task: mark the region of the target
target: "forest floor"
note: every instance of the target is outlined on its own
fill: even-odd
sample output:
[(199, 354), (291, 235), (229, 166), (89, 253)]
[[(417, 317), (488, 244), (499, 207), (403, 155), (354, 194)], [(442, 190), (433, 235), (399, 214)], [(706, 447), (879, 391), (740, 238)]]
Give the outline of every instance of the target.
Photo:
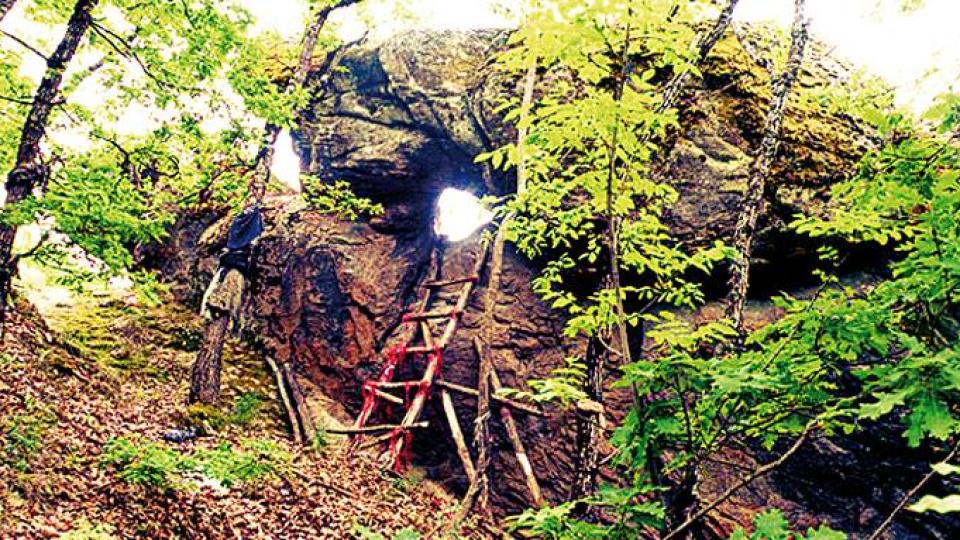
[[(236, 342), (227, 344), (224, 356), (222, 407), (188, 409), (185, 405), (190, 368), (200, 339), (201, 319), (173, 302), (149, 308), (128, 295), (105, 291), (100, 294), (34, 302), (36, 309), (21, 300), (8, 323), (6, 340), (0, 349), (0, 539), (54, 538), (107, 540), (115, 538), (280, 539), (335, 538), (403, 539), (484, 536), (473, 522), (456, 534), (449, 532), (458, 503), (440, 488), (413, 475), (402, 478), (381, 473), (368, 456), (347, 457), (342, 440), (321, 436), (306, 448), (290, 443), (267, 369), (261, 359)], [(209, 434), (180, 444), (163, 441), (163, 434), (190, 421), (204, 423)]]

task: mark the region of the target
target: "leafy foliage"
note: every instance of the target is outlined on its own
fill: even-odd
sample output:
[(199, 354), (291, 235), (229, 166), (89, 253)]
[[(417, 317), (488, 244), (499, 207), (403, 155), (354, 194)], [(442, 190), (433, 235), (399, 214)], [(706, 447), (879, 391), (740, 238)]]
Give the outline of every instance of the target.
[(225, 442), (209, 450), (200, 449), (187, 456), (159, 443), (138, 441), (122, 437), (111, 439), (104, 447), (100, 462), (102, 466), (115, 470), (118, 478), (130, 483), (158, 489), (181, 489), (189, 487), (186, 478), (187, 473), (197, 472), (215, 480), (225, 487), (276, 477), (288, 470), (292, 458), (288, 452), (275, 442), (266, 440), (249, 440), (242, 442), (238, 451)]
[[(281, 40), (276, 34), (250, 34), (252, 18), (236, 1), (169, 2), (165, 1), (109, 0), (95, 12), (94, 22), (74, 61), (100, 58), (87, 69), (74, 70), (62, 86), (62, 101), (51, 120), (51, 131), (67, 131), (70, 136), (50, 139), (49, 177), (40, 196), (3, 208), (0, 219), (16, 226), (42, 219), (64, 234), (32, 254), (45, 263), (64, 259), (64, 252), (75, 245), (104, 264), (97, 272), (122, 273), (132, 267), (139, 248), (162, 239), (170, 226), (184, 210), (206, 205), (234, 207), (243, 199), (249, 174), (255, 172), (251, 157), (260, 142), (262, 128), (256, 118), (282, 126), (292, 126), (296, 110), (306, 103), (309, 88), (288, 92), (285, 85), (296, 59), (297, 44)], [(9, 134), (3, 140), (16, 141), (30, 98), (29, 84), (15, 76), (23, 58), (5, 50), (0, 59), (3, 68), (0, 95), (18, 97), (1, 103), (0, 132)], [(60, 24), (69, 14), (69, 7), (60, 2), (32, 2), (28, 14), (37, 24)], [(330, 211), (373, 212), (377, 209), (354, 198)], [(338, 42), (329, 28), (321, 37), (317, 50), (324, 55)], [(100, 87), (102, 95), (97, 106), (80, 105), (91, 100), (73, 99), (91, 91)], [(11, 166), (15, 145), (5, 145), (0, 162)], [(125, 125), (132, 114), (143, 126)], [(339, 185), (332, 193), (342, 197), (347, 193)]]
[(769, 510), (756, 515), (753, 520), (753, 532), (748, 534), (744, 529), (740, 528), (735, 531), (729, 540), (845, 540), (847, 536), (824, 525), (816, 529), (809, 529), (805, 534), (795, 533), (790, 530), (788, 522), (779, 510)]
[[(566, 337), (606, 335), (617, 322), (615, 306), (620, 301), (649, 306), (660, 305), (693, 306), (703, 298), (698, 288), (684, 279), (687, 272), (706, 271), (729, 254), (721, 245), (687, 254), (670, 237), (661, 217), (679, 195), (670, 185), (652, 176), (650, 166), (657, 141), (677, 126), (676, 110), (658, 110), (662, 99), (660, 79), (671, 72), (696, 71), (693, 61), (695, 35), (691, 23), (699, 6), (650, 0), (625, 4), (561, 2), (551, 9), (534, 9), (499, 58), (498, 68), (509, 73), (521, 73), (534, 63), (542, 72), (539, 97), (524, 122), (529, 134), (526, 140), (477, 157), (499, 169), (516, 166), (521, 155), (528, 175), (527, 190), (505, 203), (499, 213), (517, 216), (509, 221), (508, 238), (528, 257), (545, 259), (545, 269), (534, 281), (534, 290), (553, 307), (568, 313)], [(579, 269), (603, 267), (605, 249), (604, 224), (607, 218), (616, 219), (621, 268), (637, 277), (634, 284), (622, 288), (619, 300), (615, 289), (598, 285), (588, 294), (576, 289), (584, 281)], [(546, 393), (540, 399), (560, 397), (566, 402), (576, 397), (575, 379), (583, 375), (574, 358), (554, 378), (535, 386)], [(618, 57), (622, 49), (626, 57), (643, 59), (627, 67), (630, 78), (621, 95), (611, 88), (623, 66)], [(611, 203), (613, 216), (607, 216), (609, 164), (613, 155), (620, 166)], [(520, 119), (519, 104), (507, 96), (502, 106), (507, 122)], [(633, 326), (640, 324), (644, 311), (635, 311), (626, 322)]]
[[(376, 532), (362, 525), (355, 525), (353, 532), (356, 534), (363, 540), (388, 540), (388, 537), (381, 533)], [(406, 528), (389, 537), (389, 540), (419, 540), (423, 537), (416, 531), (410, 528)]]
[(357, 196), (352, 190), (348, 182), (338, 181), (331, 183), (322, 180), (316, 177), (308, 177), (303, 184), (303, 196), (311, 208), (321, 212), (336, 215), (343, 219), (354, 222), (362, 217), (374, 217), (382, 215), (384, 211), (383, 206), (366, 198)]
[(3, 419), (0, 425), (2, 437), (0, 441), (0, 454), (4, 463), (8, 464), (20, 472), (27, 472), (30, 468), (30, 459), (43, 449), (45, 433), (57, 423), (57, 419), (53, 412), (34, 400), (28, 399), (26, 403), (26, 412)]
[(114, 536), (115, 528), (108, 524), (101, 523), (94, 526), (89, 521), (83, 520), (74, 529), (60, 536), (60, 540), (114, 540), (118, 537)]
[[(658, 110), (662, 84), (669, 72), (696, 71), (691, 57), (696, 3), (681, 7), (669, 20), (667, 6), (652, 2), (559, 4), (552, 12), (533, 12), (500, 58), (500, 68), (518, 74), (535, 62), (541, 72), (537, 100), (528, 117), (528, 139), (478, 157), (498, 168), (511, 168), (523, 155), (529, 189), (505, 203), (500, 214), (516, 214), (508, 233), (521, 252), (543, 262), (543, 270), (533, 289), (556, 309), (568, 313), (567, 338), (607, 336), (617, 321), (615, 292), (599, 284), (584, 293), (585, 268), (602, 268), (606, 246), (602, 236), (611, 150), (623, 166), (611, 203), (619, 223), (620, 261), (631, 282), (623, 288), (629, 325), (645, 327), (649, 355), (622, 367), (619, 384), (642, 397), (642, 407), (631, 409), (612, 440), (619, 450), (614, 460), (637, 490), (617, 508), (652, 499), (641, 494), (673, 491), (695, 481), (706, 457), (733, 443), (775, 451), (781, 441), (795, 439), (813, 429), (827, 436), (837, 432), (852, 433), (872, 421), (889, 417), (902, 419), (907, 444), (949, 442), (960, 430), (956, 410), (960, 388), (956, 346), (960, 331), (957, 297), (960, 262), (960, 173), (955, 135), (960, 119), (960, 98), (948, 95), (926, 117), (937, 124), (937, 134), (923, 133), (905, 114), (894, 109), (889, 91), (875, 80), (858, 74), (850, 88), (805, 92), (804, 100), (817, 100), (827, 112), (858, 117), (874, 125), (885, 144), (865, 157), (856, 175), (833, 188), (827, 213), (797, 217), (794, 229), (830, 246), (857, 243), (896, 247), (884, 281), (845, 282), (834, 276), (840, 262), (837, 249), (824, 248), (822, 266), (814, 275), (822, 282), (813, 293), (799, 299), (786, 295), (774, 300), (784, 316), (750, 336), (743, 351), (726, 348), (734, 332), (724, 320), (693, 323), (666, 307), (696, 307), (704, 296), (688, 276), (707, 271), (730, 254), (722, 245), (688, 253), (671, 239), (661, 219), (679, 195), (652, 175), (650, 164), (666, 134), (677, 127), (676, 111)], [(520, 515), (514, 526), (551, 538), (616, 537), (616, 529), (579, 522), (569, 504)], [(549, 379), (534, 383), (533, 399), (568, 404), (580, 398), (585, 370), (575, 357)], [(742, 531), (740, 538), (787, 538), (793, 535), (778, 512), (760, 515), (753, 537)], [(619, 100), (615, 94), (620, 50), (625, 46), (636, 64)], [(520, 119), (516, 98), (507, 97), (502, 108), (508, 120)], [(826, 529), (807, 532), (809, 538), (839, 538)], [(627, 28), (648, 37), (636, 43), (628, 42)], [(616, 125), (621, 127), (618, 145), (610, 145)], [(600, 499), (580, 502), (602, 507)]]
[[(650, 498), (651, 493), (644, 488), (629, 488), (625, 489), (603, 486), (596, 495), (585, 501), (574, 501), (539, 509), (530, 509), (519, 515), (507, 519), (510, 532), (520, 532), (527, 536), (559, 540), (573, 539), (582, 540), (606, 538), (613, 539), (627, 539), (636, 537), (637, 531), (652, 527), (657, 528), (662, 526), (665, 516), (664, 507), (657, 501)], [(609, 518), (613, 525), (590, 523), (577, 517), (576, 505), (586, 503), (610, 512)]]

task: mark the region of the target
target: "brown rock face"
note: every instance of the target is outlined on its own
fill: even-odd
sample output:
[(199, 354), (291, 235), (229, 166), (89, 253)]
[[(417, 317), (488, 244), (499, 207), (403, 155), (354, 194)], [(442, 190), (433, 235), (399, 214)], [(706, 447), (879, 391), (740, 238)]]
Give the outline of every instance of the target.
[[(383, 233), (371, 224), (348, 223), (304, 209), (291, 199), (274, 199), (267, 214), (271, 226), (260, 243), (250, 305), (253, 332), (278, 360), (291, 362), (326, 394), (341, 400), (349, 414), (356, 414), (361, 403), (360, 388), (363, 381), (377, 375), (382, 359), (379, 351), (401, 339), (410, 329), (399, 320), (415, 300), (418, 284), (440, 264), (442, 277), (468, 276), (478, 251), (476, 237), (439, 252), (427, 224), (406, 234)], [(562, 322), (533, 295), (528, 284), (534, 273), (521, 259), (508, 254), (497, 313), (503, 331), (494, 346), (499, 374), (506, 386), (522, 387), (525, 380), (544, 377), (578, 346), (561, 340)], [(516, 414), (545, 492), (555, 500), (563, 499), (572, 465), (572, 419), (562, 414), (545, 418), (530, 418)], [(439, 401), (433, 398), (425, 409), (432, 428), (415, 439), (414, 451), (418, 464), (454, 489), (467, 485), (450, 443)], [(472, 298), (455, 338), (444, 354), (443, 378), (470, 387), (476, 387), (478, 363), (472, 348), (483, 289)], [(501, 487), (494, 502), (502, 509), (523, 508), (525, 487), (504, 434), (498, 432), (493, 474)], [(473, 400), (454, 396), (463, 427), (469, 433), (475, 413)], [(419, 378), (423, 363), (414, 362), (400, 368), (397, 380)]]
[[(469, 273), (477, 245), (476, 237), (438, 252), (432, 230), (434, 200), (444, 187), (453, 186), (482, 192), (487, 189), (472, 156), (513, 135), (492, 113), (498, 94), (513, 87), (491, 75), (486, 62), (502, 36), (497, 32), (408, 33), (384, 43), (347, 52), (341, 72), (314, 97), (311, 111), (296, 137), (306, 171), (351, 182), (356, 192), (384, 205), (386, 214), (369, 222), (349, 223), (311, 210), (293, 196), (274, 198), (268, 203), (267, 228), (256, 253), (249, 310), (250, 331), (278, 361), (287, 361), (329, 395), (342, 401), (348, 415), (359, 410), (361, 383), (378, 372), (380, 351), (403, 334), (399, 318), (415, 299), (419, 285), (439, 265), (442, 276), (455, 277)], [(734, 40), (727, 40), (709, 60), (703, 87), (691, 90), (682, 109), (683, 132), (678, 134), (660, 169), (679, 187), (683, 198), (670, 217), (676, 234), (691, 245), (727, 236), (732, 230), (768, 93), (768, 77), (749, 60)], [(786, 239), (783, 223), (797, 208), (819, 198), (822, 188), (851, 170), (867, 139), (848, 121), (794, 104), (786, 125), (786, 142), (764, 220), (767, 238)], [(497, 315), (501, 331), (493, 346), (498, 371), (505, 386), (523, 388), (527, 380), (545, 376), (583, 345), (562, 337), (562, 320), (531, 292), (530, 281), (538, 270), (529, 262), (508, 252)], [(562, 414), (536, 419), (518, 414), (522, 435), (546, 496), (554, 502), (566, 498), (573, 473), (573, 417)], [(418, 463), (453, 488), (466, 485), (436, 398), (425, 409), (431, 428), (417, 435), (414, 451)], [(525, 487), (506, 438), (495, 419), (494, 504), (505, 513), (528, 506)], [(477, 386), (477, 361), (470, 344), (475, 331), (483, 287), (474, 295), (460, 331), (445, 355), (443, 377), (466, 386)], [(791, 498), (792, 487), (771, 480), (761, 484), (766, 496), (750, 491), (723, 515), (745, 517), (765, 505)], [(222, 222), (189, 260), (176, 264), (184, 277), (210, 272), (210, 257), (217, 252)], [(896, 502), (885, 498), (855, 502), (862, 511), (883, 516)], [(474, 401), (456, 397), (461, 423), (470, 437)], [(803, 76), (808, 86), (836, 71), (824, 60)], [(816, 511), (849, 530), (860, 528), (849, 516)], [(766, 243), (766, 253), (791, 253), (792, 246)], [(193, 247), (195, 234), (176, 235), (180, 246)], [(851, 505), (852, 494), (836, 494), (837, 506)], [(920, 538), (925, 533), (903, 528), (903, 538)], [(398, 378), (413, 374), (415, 366), (406, 366)], [(817, 451), (821, 459), (829, 461), (832, 450)], [(886, 482), (892, 486), (909, 485), (902, 478)]]

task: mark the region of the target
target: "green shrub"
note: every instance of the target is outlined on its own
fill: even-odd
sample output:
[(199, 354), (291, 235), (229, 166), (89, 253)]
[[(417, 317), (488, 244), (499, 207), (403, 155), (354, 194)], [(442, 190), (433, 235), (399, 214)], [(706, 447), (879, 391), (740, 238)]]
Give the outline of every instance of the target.
[(241, 426), (247, 425), (255, 418), (257, 414), (262, 408), (265, 401), (263, 395), (257, 392), (245, 392), (237, 397), (229, 418), (230, 423)]
[(200, 348), (202, 344), (203, 338), (202, 332), (194, 328), (178, 328), (174, 330), (168, 345), (187, 352), (197, 352)]
[(106, 524), (99, 524), (94, 526), (86, 520), (81, 520), (79, 524), (72, 530), (60, 536), (58, 540), (116, 540), (117, 536), (114, 536), (115, 529), (112, 525)]
[(817, 529), (810, 528), (805, 535), (791, 531), (788, 522), (781, 511), (773, 509), (763, 512), (755, 516), (753, 520), (754, 533), (747, 534), (743, 528), (737, 529), (730, 538), (730, 540), (846, 540), (846, 534), (834, 530), (826, 526), (822, 526)]
[(28, 399), (25, 413), (12, 416), (2, 424), (2, 455), (3, 461), (9, 464), (19, 471), (24, 472), (28, 471), (30, 459), (42, 449), (44, 436), (49, 429), (55, 425), (57, 420), (53, 413), (32, 401)]
[[(367, 527), (360, 525), (355, 525), (352, 532), (364, 540), (388, 540), (386, 536), (381, 533), (376, 532)], [(420, 540), (423, 536), (418, 532), (411, 528), (404, 528), (392, 536), (390, 540)]]
[(156, 488), (181, 488), (187, 485), (185, 475), (192, 472), (198, 472), (219, 482), (225, 487), (279, 476), (291, 467), (292, 457), (288, 451), (276, 442), (267, 440), (243, 440), (238, 451), (225, 442), (212, 449), (198, 449), (190, 455), (184, 455), (159, 443), (135, 441), (127, 438), (114, 438), (104, 447), (100, 462), (102, 466), (114, 469), (119, 478), (129, 483)]
[(317, 428), (316, 432), (311, 440), (308, 449), (319, 454), (323, 454), (329, 448), (330, 444), (326, 427), (323, 423), (320, 423)]
[(241, 450), (237, 451), (228, 444), (222, 443), (212, 450), (200, 450), (195, 455), (199, 470), (208, 476), (217, 480), (227, 488), (239, 483), (247, 483), (261, 479), (277, 477), (289, 469), (292, 459), (291, 455), (280, 445), (273, 441), (265, 440), (249, 440), (241, 443)]
[(180, 482), (182, 473), (195, 468), (196, 463), (177, 452), (160, 444), (151, 442), (145, 443), (135, 442), (126, 438), (116, 438), (108, 441), (101, 454), (101, 465), (115, 468), (119, 478), (129, 483), (158, 488), (166, 488), (175, 487)]
[(220, 430), (230, 425), (244, 426), (250, 424), (266, 403), (266, 399), (258, 392), (247, 392), (239, 395), (235, 401), (231, 410), (227, 412), (213, 405), (193, 404), (188, 407), (186, 413), (188, 424), (195, 426), (205, 426), (216, 431)]

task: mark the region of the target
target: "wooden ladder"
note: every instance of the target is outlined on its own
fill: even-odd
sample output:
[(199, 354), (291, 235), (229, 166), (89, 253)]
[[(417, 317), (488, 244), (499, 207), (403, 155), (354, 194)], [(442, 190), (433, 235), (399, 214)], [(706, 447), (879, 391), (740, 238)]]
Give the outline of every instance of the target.
[[(457, 448), (471, 481), (475, 474), (447, 389), (440, 380), (444, 351), (451, 342), (478, 282), (489, 252), (488, 242), (481, 242), (472, 274), (454, 279), (428, 281), (422, 285), (420, 298), (413, 311), (405, 314), (401, 323), (417, 325), (408, 342), (390, 349), (384, 355), (384, 364), (377, 378), (365, 381), (362, 387), (363, 403), (362, 409), (350, 431), (354, 448), (358, 447), (364, 434), (383, 433), (375, 442), (389, 441), (389, 457), (395, 472), (402, 473), (409, 464), (409, 453), (413, 429), (426, 427), (428, 423), (418, 421), (434, 386), (439, 386), (445, 411)], [(400, 424), (367, 425), (367, 423), (383, 401), (404, 406), (405, 412)], [(395, 381), (394, 376), (398, 367), (402, 362), (417, 357), (425, 357), (426, 361), (420, 380)], [(439, 300), (438, 290), (459, 287), (458, 291), (452, 298), (452, 305), (447, 298), (440, 306), (433, 305)], [(435, 339), (430, 322), (446, 320), (439, 338)], [(399, 390), (404, 393), (403, 399), (390, 392)], [(411, 390), (416, 390), (412, 399), (408, 399)]]

